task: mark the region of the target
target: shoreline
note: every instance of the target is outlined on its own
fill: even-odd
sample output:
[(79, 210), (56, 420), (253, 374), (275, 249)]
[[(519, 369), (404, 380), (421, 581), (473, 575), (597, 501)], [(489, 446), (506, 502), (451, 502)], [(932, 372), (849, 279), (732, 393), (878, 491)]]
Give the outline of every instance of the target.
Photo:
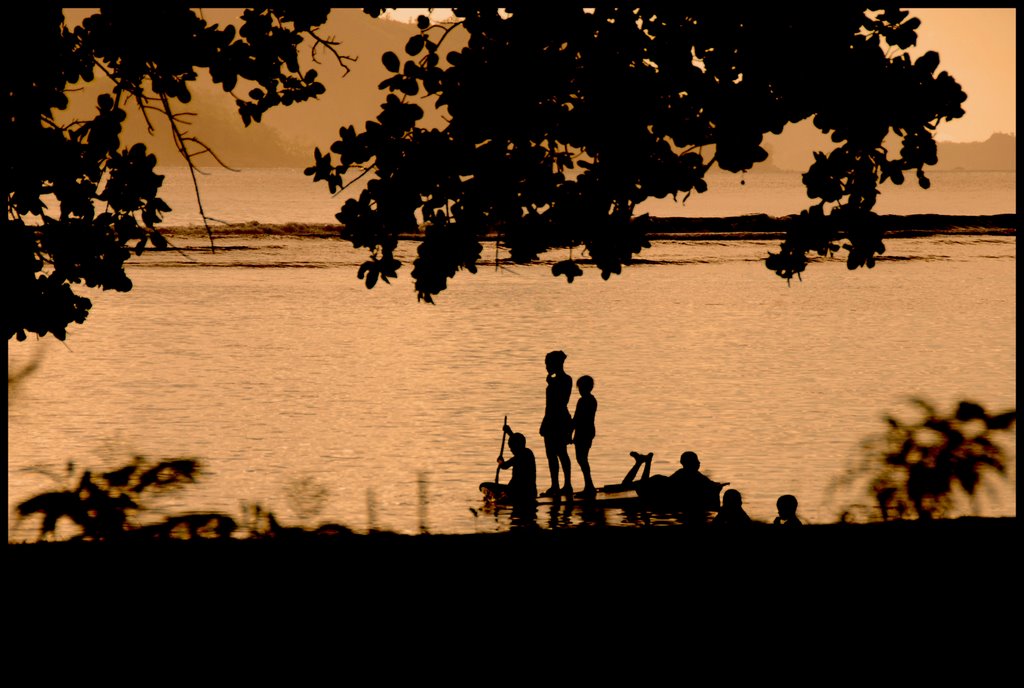
[[(99, 542), (73, 540), (8, 542), (8, 555), (23, 564), (44, 563), (52, 559), (101, 556), (115, 559), (123, 555), (151, 554), (216, 556), (226, 555), (259, 556), (276, 551), (302, 551), (320, 555), (360, 553), (365, 555), (424, 556), (496, 555), (503, 551), (518, 550), (527, 554), (588, 555), (639, 553), (665, 547), (686, 546), (712, 551), (743, 543), (749, 546), (800, 547), (813, 546), (818, 554), (855, 548), (877, 551), (890, 547), (892, 556), (910, 556), (918, 550), (940, 547), (958, 548), (963, 554), (1017, 537), (1019, 530), (1017, 516), (987, 517), (965, 516), (951, 519), (890, 521), (886, 522), (810, 524), (790, 527), (757, 522), (745, 527), (696, 526), (665, 524), (636, 527), (585, 525), (557, 528), (523, 527), (497, 532), (462, 534), (407, 534), (384, 531), (361, 533), (339, 527), (314, 530), (283, 528), (272, 534), (251, 537), (139, 539)], [(991, 551), (988, 556), (1017, 560), (1008, 550)]]
[[(647, 238), (654, 240), (752, 240), (783, 239), (790, 226), (799, 221), (800, 215), (772, 216), (765, 214), (716, 217), (650, 217)], [(878, 220), (886, 225), (885, 238), (922, 237), (940, 235), (973, 235), (1016, 236), (1016, 214), (1003, 213), (988, 215), (951, 215), (935, 214), (879, 215)], [(210, 225), (214, 237), (251, 237), (338, 238), (344, 226), (336, 223), (296, 223), (274, 224), (252, 221), (243, 223), (218, 224)], [(208, 239), (206, 228), (201, 225), (177, 226), (169, 225), (157, 228), (169, 238), (197, 238)], [(411, 234), (399, 234), (399, 241), (418, 241), (424, 237), (422, 232)], [(482, 240), (493, 240), (497, 238), (496, 233), (487, 233)], [(170, 248), (149, 250), (175, 250)]]

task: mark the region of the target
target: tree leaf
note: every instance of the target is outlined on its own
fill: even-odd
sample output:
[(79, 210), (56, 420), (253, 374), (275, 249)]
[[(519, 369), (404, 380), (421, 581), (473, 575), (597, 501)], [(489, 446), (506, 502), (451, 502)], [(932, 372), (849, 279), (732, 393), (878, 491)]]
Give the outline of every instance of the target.
[(417, 34), (411, 37), (407, 42), (405, 48), (406, 53), (411, 56), (414, 56), (421, 52), (424, 46), (424, 36)]

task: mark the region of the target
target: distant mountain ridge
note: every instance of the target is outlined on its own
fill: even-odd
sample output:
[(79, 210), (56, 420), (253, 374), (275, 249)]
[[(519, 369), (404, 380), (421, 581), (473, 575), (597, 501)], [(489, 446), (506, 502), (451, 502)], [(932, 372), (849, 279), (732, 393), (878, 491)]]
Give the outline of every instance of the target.
[(938, 142), (938, 164), (934, 169), (941, 170), (953, 170), (1016, 171), (1016, 138), (1015, 134), (994, 133), (985, 142)]
[[(925, 170), (948, 171), (956, 170), (975, 171), (1016, 171), (1016, 134), (994, 133), (986, 141), (972, 142), (938, 142), (938, 164)], [(760, 166), (760, 170), (789, 171), (806, 171), (813, 161), (813, 151), (830, 151), (836, 144), (806, 120), (789, 126), (779, 135), (767, 135), (762, 145), (769, 151), (769, 158)], [(891, 154), (898, 154), (900, 144), (898, 139), (892, 135), (886, 142)]]

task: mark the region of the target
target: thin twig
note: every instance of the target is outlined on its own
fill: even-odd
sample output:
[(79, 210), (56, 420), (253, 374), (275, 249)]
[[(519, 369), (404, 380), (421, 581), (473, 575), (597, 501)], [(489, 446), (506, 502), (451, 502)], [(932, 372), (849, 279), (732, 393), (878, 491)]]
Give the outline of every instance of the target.
[(189, 151), (184, 137), (178, 128), (178, 124), (172, 111), (169, 100), (166, 95), (161, 93), (159, 96), (172, 131), (172, 136), (176, 147), (187, 163), (196, 196), (199, 212), (210, 241), (211, 252), (215, 253), (214, 237), (202, 204), (201, 195), (196, 175), (196, 167), (192, 159), (192, 155)]
[(341, 42), (333, 40), (333, 36), (329, 38), (321, 38), (314, 30), (310, 29), (303, 32), (313, 38), (314, 42), (310, 52), (312, 58), (315, 63), (320, 64), (319, 60), (316, 55), (317, 48), (321, 47), (333, 54), (339, 65), (345, 71), (343, 76), (347, 76), (351, 70), (345, 61), (357, 62), (358, 58), (340, 54), (335, 48)]
[(367, 167), (362, 167), (363, 171), (359, 175), (347, 182), (342, 182), (337, 192), (331, 195), (336, 196), (349, 188), (363, 177), (376, 170), (376, 163), (375, 163)]
[(424, 31), (428, 31), (436, 28), (443, 29), (442, 35), (435, 43), (439, 48), (441, 44), (454, 29), (462, 25), (465, 20), (460, 20), (458, 21), (447, 21), (440, 23), (432, 24)]

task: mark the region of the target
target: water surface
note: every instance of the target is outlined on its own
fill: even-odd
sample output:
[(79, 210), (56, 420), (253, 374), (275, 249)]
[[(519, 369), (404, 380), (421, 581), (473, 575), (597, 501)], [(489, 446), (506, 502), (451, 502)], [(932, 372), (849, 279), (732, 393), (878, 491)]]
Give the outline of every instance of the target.
[[(684, 449), (697, 450), (708, 475), (741, 491), (749, 514), (770, 521), (779, 494), (796, 494), (805, 521), (831, 522), (843, 505), (827, 488), (860, 453), (860, 441), (881, 429), (884, 412), (910, 413), (906, 398), (921, 395), (946, 408), (966, 397), (999, 411), (1016, 404), (1015, 236), (934, 237), (888, 240), (885, 258), (872, 270), (848, 271), (841, 260), (816, 262), (799, 282), (785, 283), (761, 262), (777, 241), (661, 241), (622, 274), (604, 282), (590, 266), (573, 285), (550, 275), (551, 254), (534, 266), (483, 266), (478, 275), (459, 274), (433, 307), (417, 303), (405, 269), (396, 283), (367, 291), (354, 273), (365, 256), (340, 240), (251, 235), (221, 239), (212, 255), (201, 237), (177, 242), (191, 251), (148, 252), (130, 263), (132, 293), (98, 293), (86, 325), (71, 328), (66, 344), (48, 338), (7, 345), (10, 368), (39, 358), (42, 366), (11, 395), (8, 417), (8, 506), (52, 486), (67, 464), (113, 468), (137, 453), (153, 457), (196, 456), (205, 461), (203, 481), (161, 502), (157, 512), (208, 508), (240, 515), (247, 503), (271, 509), (286, 523), (338, 522), (350, 527), (457, 533), (507, 529), (508, 514), (483, 512), (477, 483), (493, 479), (503, 417), (542, 455), (537, 432), (544, 404), (544, 353), (564, 349), (570, 376), (592, 375), (599, 406), (591, 463), (597, 483), (618, 482), (631, 463), (628, 451), (655, 451), (655, 471), (670, 472)], [(333, 219), (298, 202), (279, 172), (265, 172), (238, 197), (211, 194), (208, 207), (230, 220), (329, 222)], [(963, 194), (934, 194), (935, 209), (907, 203), (908, 212), (984, 213), (990, 202), (972, 205), (972, 181)], [(981, 514), (1015, 515), (1015, 481), (978, 502)], [(708, 214), (737, 214), (727, 195)], [(9, 516), (9, 538), (33, 535), (15, 524)], [(411, 260), (415, 246), (403, 243), (400, 256)], [(797, 204), (791, 182), (782, 196)]]

